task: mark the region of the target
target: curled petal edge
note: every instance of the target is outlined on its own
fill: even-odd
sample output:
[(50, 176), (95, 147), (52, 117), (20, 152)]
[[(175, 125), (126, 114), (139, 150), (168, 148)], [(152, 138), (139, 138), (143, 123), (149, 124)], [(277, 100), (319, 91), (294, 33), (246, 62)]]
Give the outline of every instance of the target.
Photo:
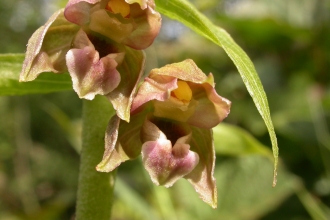
[[(42, 46), (43, 40), (49, 28), (52, 24), (63, 11), (63, 8), (54, 13), (45, 24), (35, 31), (29, 40), (27, 45), (27, 49), (25, 58), (19, 80), (21, 82), (34, 81), (40, 73), (48, 71), (56, 72), (51, 63), (47, 54), (45, 53), (40, 53)], [(42, 65), (37, 66), (36, 63), (40, 63)]]

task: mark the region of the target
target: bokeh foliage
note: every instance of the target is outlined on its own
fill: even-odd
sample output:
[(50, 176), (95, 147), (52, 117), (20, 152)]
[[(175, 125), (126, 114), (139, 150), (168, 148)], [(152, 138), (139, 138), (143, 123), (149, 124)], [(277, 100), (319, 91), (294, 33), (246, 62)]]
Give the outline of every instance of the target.
[[(214, 130), (217, 158), (215, 173), (219, 194), (218, 209), (214, 210), (201, 202), (187, 183), (181, 180), (171, 189), (153, 186), (139, 160), (124, 163), (119, 169), (115, 191), (116, 198), (113, 210), (113, 219), (281, 219), (323, 219), (330, 218), (329, 206), (330, 202), (330, 135), (329, 131), (330, 117), (330, 40), (330, 2), (326, 0), (296, 0), (290, 1), (250, 0), (224, 1), (191, 1), (216, 24), (225, 28), (244, 50), (248, 53), (256, 67), (267, 94), (280, 148), (281, 163), (278, 184), (275, 188), (271, 188), (272, 170), (270, 143), (267, 130), (254, 105), (234, 65), (222, 50), (179, 23), (165, 18), (161, 34), (154, 45), (147, 50), (147, 70), (191, 57), (204, 72), (214, 73), (218, 93), (232, 101), (232, 110), (225, 123)], [(0, 219), (71, 219), (74, 213), (79, 161), (81, 102), (72, 91), (56, 93), (11, 97), (0, 97), (1, 124), (0, 129)], [(35, 29), (44, 22), (50, 14), (65, 3), (36, 0), (28, 1), (0, 1), (0, 53), (16, 52), (23, 53), (28, 39)]]

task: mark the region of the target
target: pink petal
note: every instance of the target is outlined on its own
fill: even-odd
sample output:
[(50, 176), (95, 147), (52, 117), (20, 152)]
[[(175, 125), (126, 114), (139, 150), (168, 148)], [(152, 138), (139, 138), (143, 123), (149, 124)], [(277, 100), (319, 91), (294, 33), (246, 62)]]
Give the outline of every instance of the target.
[(148, 7), (142, 11), (137, 5), (131, 5), (131, 16), (134, 20), (135, 25), (136, 23), (136, 29), (122, 42), (126, 45), (138, 50), (145, 49), (151, 45), (156, 37), (157, 37), (160, 30), (161, 24), (161, 17), (159, 13), (155, 11), (148, 1)]
[(141, 85), (135, 98), (134, 98), (131, 110), (133, 112), (138, 108), (147, 102), (153, 100), (165, 101), (166, 100), (170, 97), (170, 91), (175, 89), (176, 87), (177, 89), (177, 79), (173, 77), (163, 76), (157, 76), (153, 79), (146, 77)]
[[(187, 122), (192, 125), (201, 128), (210, 129), (214, 127), (220, 123), (223, 119), (227, 117), (230, 112), (231, 102), (228, 100), (218, 95), (215, 89), (211, 85), (207, 83), (203, 83), (202, 85), (196, 85), (191, 84), (191, 87), (194, 92), (193, 96), (195, 97), (198, 104), (194, 110), (194, 114), (190, 116)], [(212, 78), (213, 80), (213, 75)]]
[(91, 100), (98, 94), (102, 95), (106, 95), (112, 91), (119, 85), (121, 77), (119, 73), (116, 69), (118, 64), (116, 60), (123, 54), (110, 54), (100, 59), (99, 54), (95, 49), (85, 33), (81, 30), (77, 35), (73, 43), (74, 47), (76, 47), (79, 49), (72, 49), (67, 53), (66, 58), (67, 66), (73, 82), (73, 87), (79, 96), (79, 97)]
[[(214, 82), (213, 75), (206, 76), (196, 65), (192, 60), (186, 60), (182, 62), (170, 64), (158, 69), (153, 69), (140, 87), (132, 106), (132, 112), (136, 111), (139, 107), (148, 102), (153, 100), (154, 112), (153, 111), (154, 116), (166, 118), (182, 122), (186, 122), (191, 125), (206, 129), (210, 129), (218, 124), (229, 114), (230, 110), (231, 102), (217, 94), (214, 88)], [(183, 102), (171, 96), (171, 91), (177, 88), (177, 80), (181, 80), (186, 81), (193, 93), (192, 100), (189, 102)]]
[(73, 81), (73, 87), (81, 99), (82, 98), (92, 100), (97, 94), (104, 95), (108, 94), (112, 91), (119, 85), (120, 79), (120, 74), (116, 69), (117, 63), (114, 59), (117, 54), (111, 54), (107, 56), (100, 59), (98, 52), (91, 47), (86, 47), (82, 49), (72, 49), (68, 52), (66, 57), (68, 69)]
[(143, 163), (151, 178), (153, 182), (157, 185), (163, 185), (166, 187), (170, 187), (179, 179), (191, 172), (195, 167), (198, 163), (199, 159), (198, 155), (196, 153), (189, 150), (190, 146), (187, 144), (175, 144), (173, 148), (170, 140), (160, 138), (156, 141), (151, 141), (145, 142), (142, 146), (142, 155)]
[[(191, 131), (189, 127), (181, 123), (148, 116), (143, 125), (141, 131), (141, 139), (144, 143), (142, 146), (142, 157), (144, 165), (154, 183), (158, 185), (163, 185), (170, 188), (176, 181), (189, 173), (195, 168), (199, 160), (199, 156), (194, 152), (189, 150), (190, 148), (189, 142), (191, 138)], [(175, 143), (173, 147), (171, 143)]]
[(101, 2), (101, 0), (69, 0), (65, 8), (64, 15), (65, 16), (67, 20), (78, 25), (82, 26), (90, 22), (90, 9), (97, 3)]

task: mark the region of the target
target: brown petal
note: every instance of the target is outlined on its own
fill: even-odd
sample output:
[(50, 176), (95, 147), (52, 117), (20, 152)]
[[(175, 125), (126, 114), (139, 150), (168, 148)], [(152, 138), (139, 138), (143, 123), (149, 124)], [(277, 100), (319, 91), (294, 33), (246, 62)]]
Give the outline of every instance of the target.
[(141, 154), (141, 148), (142, 144), (140, 140), (140, 130), (143, 123), (145, 117), (145, 113), (141, 112), (140, 114), (133, 116), (130, 123), (123, 121), (116, 115), (109, 122), (105, 136), (105, 150), (102, 161), (97, 165), (96, 169), (101, 172), (110, 172), (118, 166), (123, 162), (130, 159), (134, 159)]
[(143, 51), (139, 51), (135, 50), (125, 47), (125, 57), (122, 63), (117, 69), (121, 75), (121, 81), (117, 88), (106, 96), (111, 102), (118, 116), (125, 121), (129, 122), (130, 118), (130, 111), (134, 96), (136, 92), (137, 86), (141, 79), (144, 68), (145, 62), (145, 55)]
[(70, 48), (73, 39), (79, 29), (79, 27), (69, 22), (64, 18), (63, 14), (63, 10), (59, 10), (52, 15), (48, 21), (33, 34), (29, 40), (27, 47), (26, 56), (24, 61), (22, 70), (20, 76), (20, 81), (31, 81), (35, 79), (40, 73), (45, 72), (62, 72), (66, 71), (65, 59), (65, 55)]
[(202, 200), (210, 205), (214, 208), (218, 207), (217, 206), (217, 191), (216, 184), (214, 176), (215, 158), (215, 154), (213, 142), (212, 130), (206, 129), (198, 128), (191, 126), (192, 132), (191, 149), (196, 152), (199, 156), (199, 162), (195, 169), (186, 176), (184, 177), (191, 183)]

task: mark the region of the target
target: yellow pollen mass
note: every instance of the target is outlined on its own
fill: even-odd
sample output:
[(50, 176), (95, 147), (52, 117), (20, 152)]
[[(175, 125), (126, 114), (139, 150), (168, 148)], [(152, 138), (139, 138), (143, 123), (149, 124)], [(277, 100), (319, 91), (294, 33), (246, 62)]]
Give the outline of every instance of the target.
[(172, 91), (172, 94), (178, 99), (182, 101), (187, 101), (189, 102), (192, 98), (192, 91), (187, 83), (183, 81), (179, 81), (177, 82), (178, 88)]
[(127, 3), (123, 0), (110, 0), (107, 5), (106, 8), (108, 10), (116, 14), (120, 13), (124, 18), (129, 16), (130, 12), (130, 7), (128, 3)]

